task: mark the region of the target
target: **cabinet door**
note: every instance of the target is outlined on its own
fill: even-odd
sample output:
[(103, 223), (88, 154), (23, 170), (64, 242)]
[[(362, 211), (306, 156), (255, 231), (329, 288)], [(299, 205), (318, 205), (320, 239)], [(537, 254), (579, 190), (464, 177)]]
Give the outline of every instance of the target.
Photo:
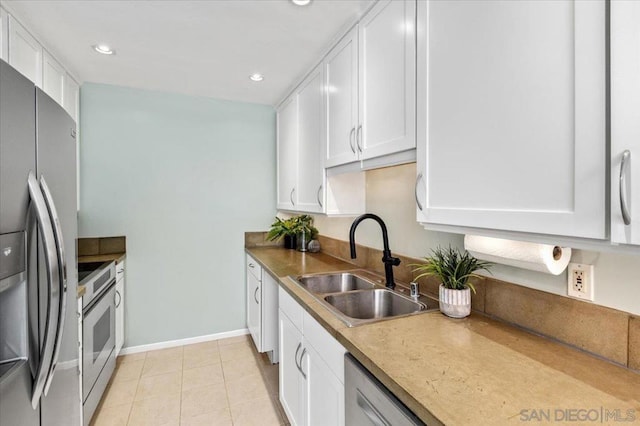
[(312, 346), (305, 343), (305, 348), (304, 355), (301, 360), (302, 368), (306, 373), (307, 396), (306, 403), (306, 424), (313, 426), (321, 426), (330, 425), (341, 426), (345, 424), (344, 394), (344, 384), (340, 382), (329, 367), (325, 363), (320, 355)]
[(63, 105), (63, 100), (65, 92), (65, 85), (66, 73), (63, 67), (45, 50), (43, 52), (43, 91), (61, 105)]
[(42, 88), (42, 62), (43, 51), (42, 47), (32, 35), (17, 21), (10, 15), (8, 20), (9, 26), (9, 63), (38, 86)]
[(298, 143), (298, 104), (297, 95), (294, 94), (291, 98), (284, 103), (278, 111), (277, 150), (277, 207), (280, 209), (286, 209), (291, 210), (296, 208), (296, 181), (297, 177), (298, 159), (297, 147)]
[(294, 426), (304, 424), (304, 413), (306, 396), (306, 392), (304, 379), (298, 365), (298, 361), (302, 345), (302, 334), (281, 310), (279, 313), (280, 361), (279, 372), (279, 396), (281, 404), (290, 423)]
[(262, 352), (261, 325), (261, 282), (253, 275), (247, 271), (247, 325), (258, 352)]
[[(638, 72), (640, 65), (640, 2), (611, 2), (611, 177), (611, 240), (616, 243), (633, 244), (640, 244), (640, 198), (637, 191), (632, 191), (633, 185), (640, 182), (640, 76)], [(623, 208), (625, 213), (623, 218)]]
[(362, 152), (362, 158), (367, 159), (415, 148), (416, 144), (415, 133), (416, 66), (415, 51), (416, 47), (415, 32), (416, 4), (415, 0), (398, 1), (385, 0), (378, 3), (363, 19), (359, 25), (359, 112), (358, 147)]
[(5, 60), (3, 61), (8, 61), (8, 15), (6, 11), (0, 7), (0, 59)]
[(358, 55), (357, 28), (353, 29), (333, 48), (324, 60), (324, 68), (326, 83), (326, 151), (325, 166), (330, 167), (359, 160), (356, 145), (356, 137), (358, 122)]
[(296, 210), (306, 212), (323, 212), (323, 187), (324, 173), (322, 151), (323, 137), (323, 106), (324, 102), (323, 91), (323, 81), (322, 66), (318, 66), (302, 84), (298, 91), (298, 173), (297, 186), (298, 190)]
[(123, 277), (116, 282), (116, 302), (115, 325), (115, 335), (116, 345), (115, 349), (117, 357), (120, 352), (124, 343), (124, 314), (125, 292), (124, 288), (125, 280)]
[(79, 109), (79, 84), (67, 73), (65, 77), (65, 86), (63, 98), (63, 106), (72, 118), (78, 123)]
[(605, 238), (606, 108), (605, 1), (554, 1), (482, 2), (461, 0), (453, 2), (435, 1), (419, 2), (419, 18), (426, 30), (420, 33), (418, 60), (423, 63), (419, 77), (418, 120), (423, 122), (419, 143), (425, 145), (418, 170), (426, 170), (425, 214), (427, 223), (592, 238)]

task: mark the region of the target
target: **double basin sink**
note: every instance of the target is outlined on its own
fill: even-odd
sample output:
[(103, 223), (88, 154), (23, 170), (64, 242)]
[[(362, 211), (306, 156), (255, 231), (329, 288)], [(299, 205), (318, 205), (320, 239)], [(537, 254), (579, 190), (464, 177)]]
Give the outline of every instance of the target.
[(422, 312), (431, 308), (414, 298), (410, 298), (376, 283), (374, 278), (369, 278), (367, 272), (348, 272), (324, 274), (304, 275), (296, 277), (290, 277), (298, 284), (333, 312), (339, 318), (349, 326), (354, 326), (386, 319), (410, 315)]

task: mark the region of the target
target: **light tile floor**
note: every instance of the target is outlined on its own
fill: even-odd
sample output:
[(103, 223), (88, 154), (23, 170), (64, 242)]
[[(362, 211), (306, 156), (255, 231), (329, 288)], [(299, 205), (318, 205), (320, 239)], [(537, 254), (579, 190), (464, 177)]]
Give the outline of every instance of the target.
[(217, 426), (272, 425), (289, 425), (278, 399), (278, 365), (271, 365), (266, 355), (258, 354), (248, 335), (221, 340), (119, 357), (115, 372), (92, 421), (92, 426), (159, 426), (164, 425), (181, 426), (213, 425)]

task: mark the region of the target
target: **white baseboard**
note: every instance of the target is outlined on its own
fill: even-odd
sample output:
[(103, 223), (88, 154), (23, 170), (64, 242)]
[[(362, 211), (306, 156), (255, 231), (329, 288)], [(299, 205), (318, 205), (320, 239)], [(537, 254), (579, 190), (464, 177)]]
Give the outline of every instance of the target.
[(217, 340), (249, 334), (249, 330), (245, 328), (231, 331), (201, 336), (170, 341), (149, 344), (129, 347), (124, 348), (120, 351), (120, 355), (124, 355), (162, 349), (198, 343)]

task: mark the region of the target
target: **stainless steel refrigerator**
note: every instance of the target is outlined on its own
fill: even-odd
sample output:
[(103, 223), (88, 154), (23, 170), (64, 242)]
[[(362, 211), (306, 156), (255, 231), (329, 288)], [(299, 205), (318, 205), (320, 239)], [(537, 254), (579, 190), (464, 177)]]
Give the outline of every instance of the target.
[(74, 120), (57, 103), (4, 61), (0, 61), (0, 426), (80, 426), (82, 404), (79, 389), (79, 359), (78, 342), (76, 241), (77, 237), (76, 194), (76, 133)]

